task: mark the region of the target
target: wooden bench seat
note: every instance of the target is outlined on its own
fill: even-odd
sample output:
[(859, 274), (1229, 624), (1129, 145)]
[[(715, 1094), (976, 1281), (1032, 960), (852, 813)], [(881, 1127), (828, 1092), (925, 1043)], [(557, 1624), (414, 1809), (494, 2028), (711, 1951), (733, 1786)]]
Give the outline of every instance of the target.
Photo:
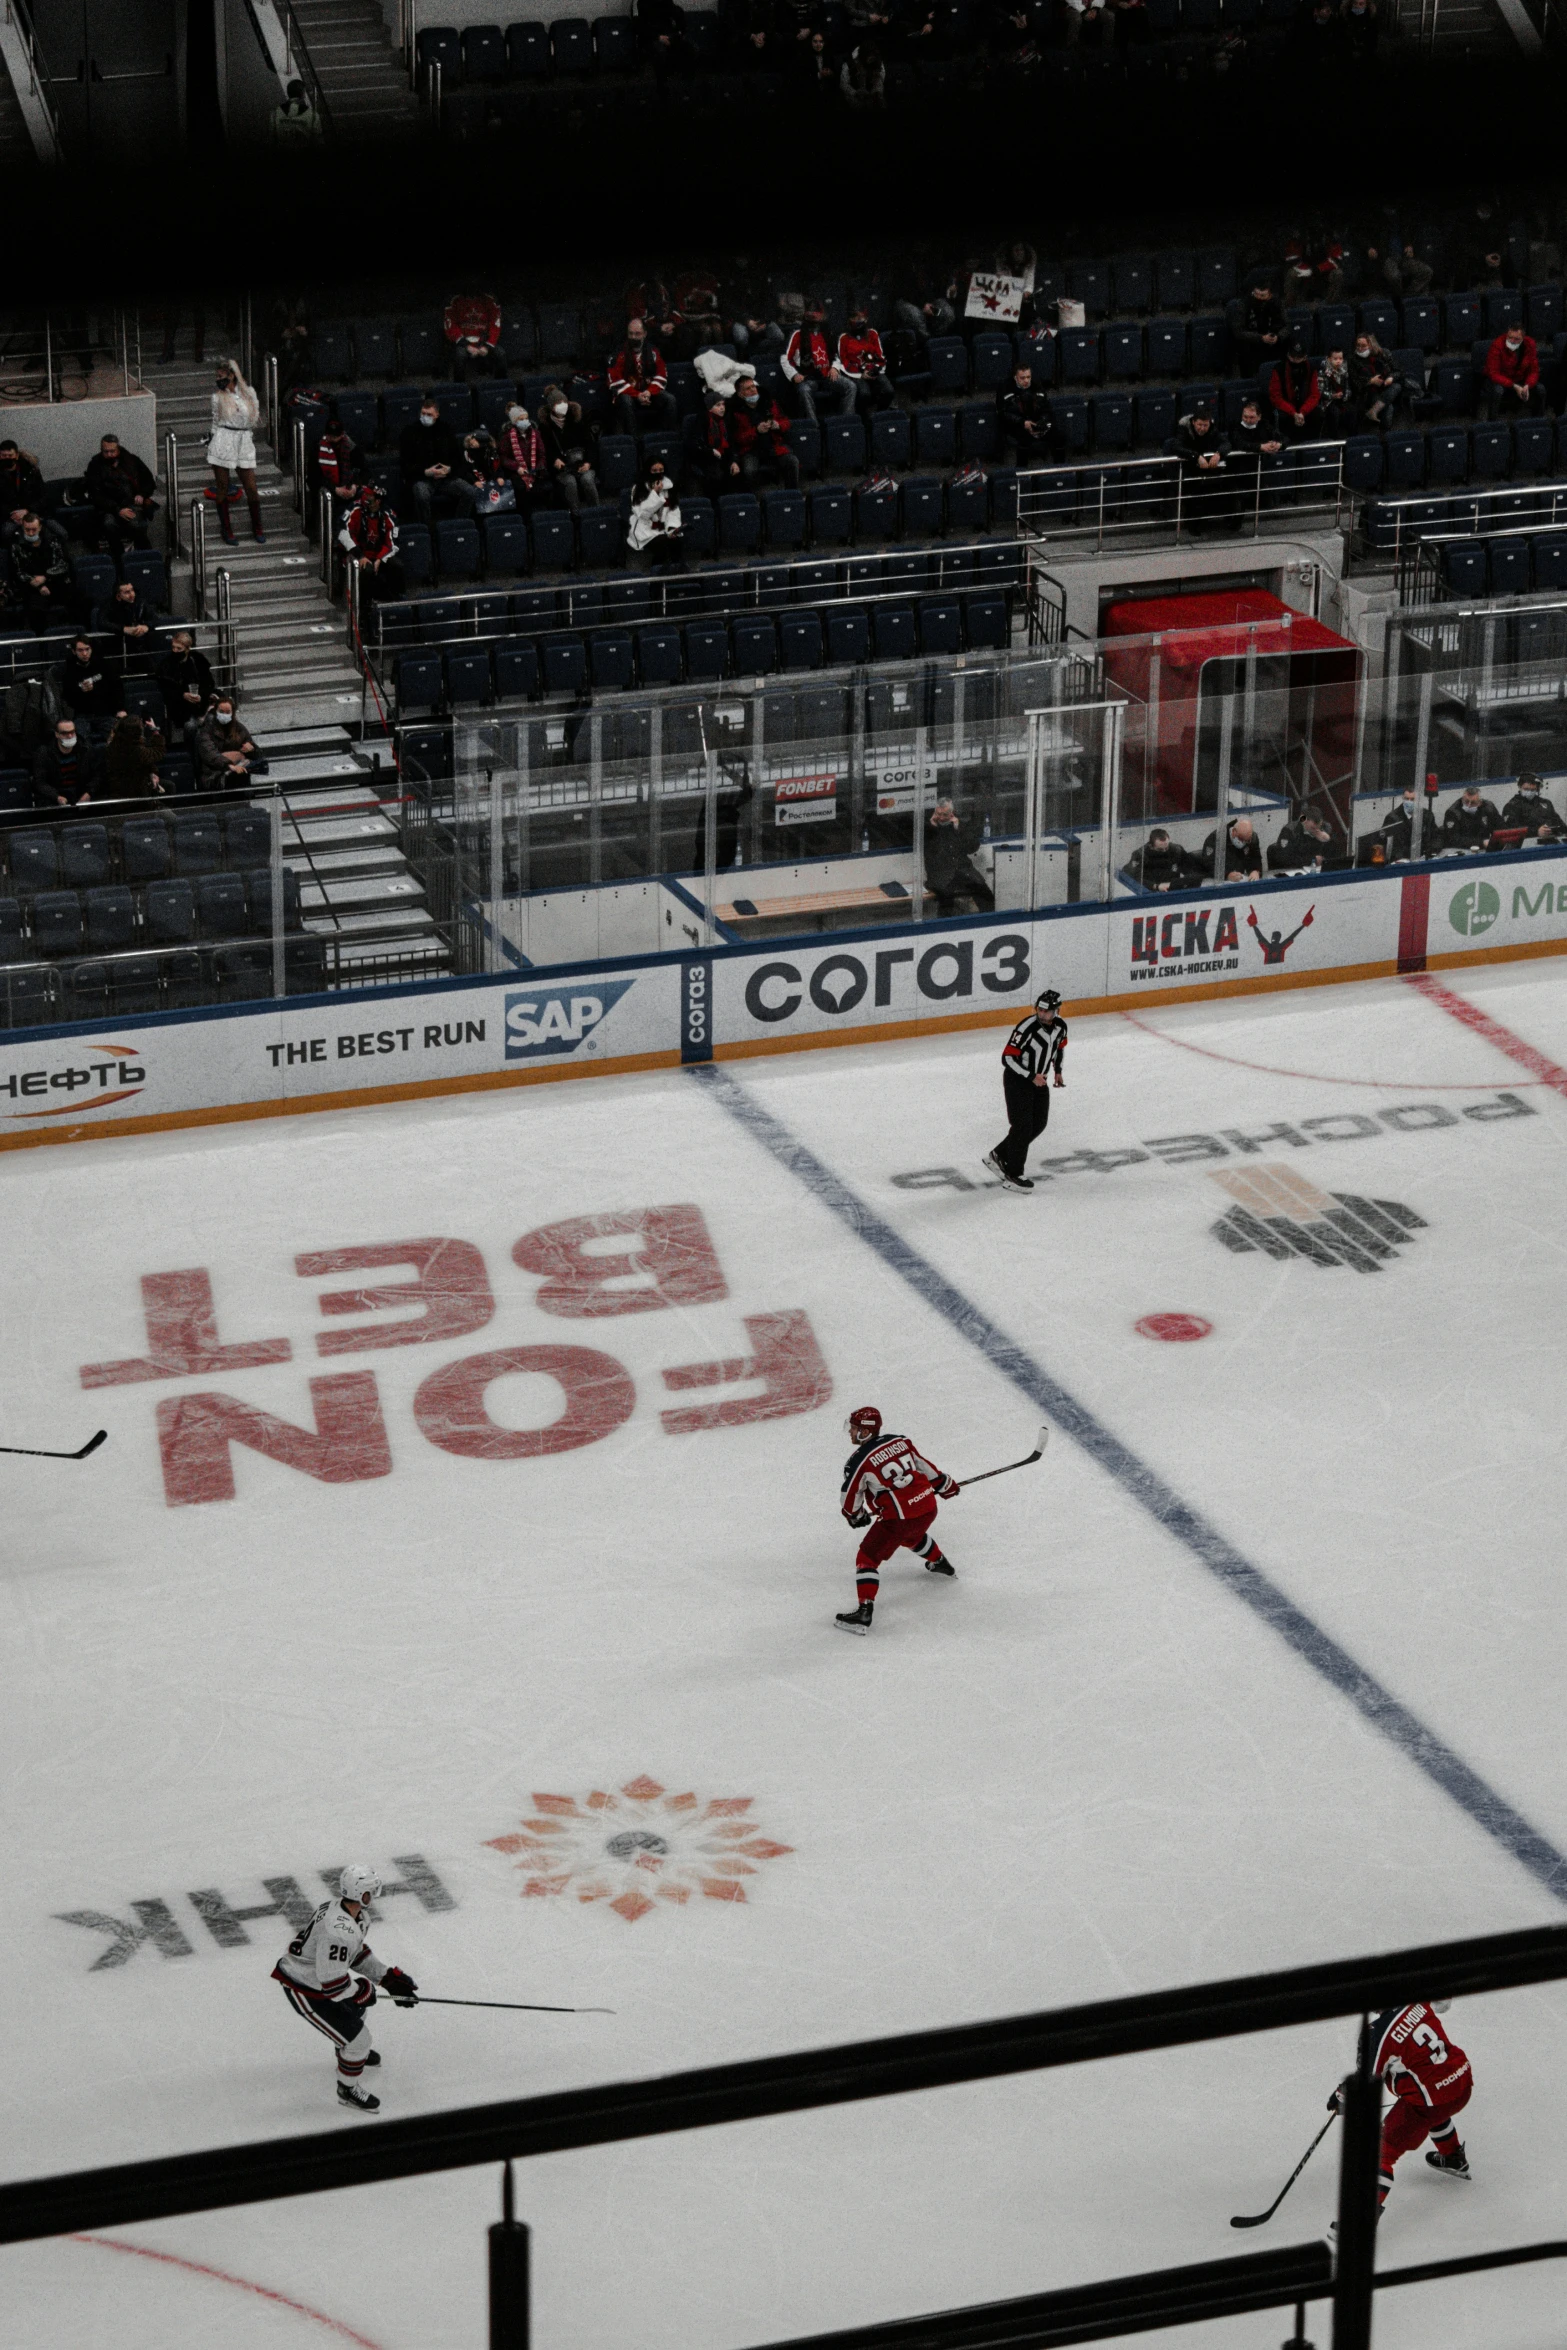
[(744, 936), (761, 936), (783, 932), (854, 927), (881, 919), (908, 920), (914, 907), (909, 887), (896, 881), (879, 885), (752, 901), (743, 897), (715, 909), (718, 921)]

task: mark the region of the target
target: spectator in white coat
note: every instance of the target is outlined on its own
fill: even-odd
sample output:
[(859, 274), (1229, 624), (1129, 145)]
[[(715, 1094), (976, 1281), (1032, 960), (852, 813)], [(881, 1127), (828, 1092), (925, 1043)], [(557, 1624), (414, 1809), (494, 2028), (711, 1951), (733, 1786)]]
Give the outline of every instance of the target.
[(236, 363), (226, 359), (219, 364), (211, 406), (211, 433), (207, 454), (212, 473), (220, 528), (226, 542), (235, 542), (229, 508), (231, 472), (237, 473), (249, 512), (256, 543), (266, 543), (257, 485), (254, 433), (260, 414), (258, 396), (244, 379)]

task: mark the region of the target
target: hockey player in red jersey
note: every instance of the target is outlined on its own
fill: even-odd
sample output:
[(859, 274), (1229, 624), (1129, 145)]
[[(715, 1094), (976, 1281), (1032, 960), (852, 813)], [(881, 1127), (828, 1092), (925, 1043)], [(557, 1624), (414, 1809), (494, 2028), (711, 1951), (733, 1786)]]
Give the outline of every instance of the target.
[[(383, 1887), (371, 1868), (355, 1863), (342, 1871), (339, 1897), (320, 1906), (272, 1971), (295, 2010), (333, 2043), (337, 2050), (337, 2097), (340, 2102), (365, 2112), (377, 2112), (381, 2101), (362, 2084), (363, 2069), (381, 2064), (363, 2018), (379, 1984), (398, 2005), (415, 2005), (418, 1989), (412, 1978), (374, 1955), (363, 1932), (363, 1919)], [(349, 1970), (362, 1969), (360, 1978)]]
[(871, 1626), (881, 1567), (900, 1547), (912, 1549), (931, 1573), (951, 1577), (956, 1572), (931, 1535), (938, 1499), (956, 1496), (960, 1485), (923, 1457), (904, 1435), (882, 1434), (882, 1414), (874, 1407), (859, 1407), (848, 1415), (847, 1430), (854, 1448), (846, 1465), (843, 1480), (842, 1514), (853, 1527), (866, 1529), (855, 1560), (858, 1607), (838, 1614), (835, 1621), (845, 1630), (864, 1635)]
[[(1469, 2101), (1473, 2084), (1469, 2059), (1437, 2018), (1446, 2014), (1451, 2001), (1417, 2002), (1382, 2012), (1373, 2023), (1373, 2068), (1394, 2097), (1382, 2123), (1378, 2207), (1386, 2203), (1398, 2159), (1431, 2136), (1434, 2149), (1426, 2154), (1427, 2165), (1445, 2176), (1466, 2181), (1472, 2176), (1454, 2121)], [(1341, 2110), (1343, 2085), (1329, 2099), (1330, 2107)]]

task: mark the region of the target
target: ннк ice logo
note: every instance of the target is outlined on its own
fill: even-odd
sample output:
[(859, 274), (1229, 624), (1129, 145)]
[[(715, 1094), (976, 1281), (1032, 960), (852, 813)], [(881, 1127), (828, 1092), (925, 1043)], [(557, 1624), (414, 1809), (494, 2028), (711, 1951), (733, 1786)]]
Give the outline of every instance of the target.
[(583, 983), (559, 985), (507, 995), (505, 1010), (505, 1054), (508, 1059), (574, 1052), (596, 1029), (633, 983), (631, 979), (608, 980), (596, 979)]

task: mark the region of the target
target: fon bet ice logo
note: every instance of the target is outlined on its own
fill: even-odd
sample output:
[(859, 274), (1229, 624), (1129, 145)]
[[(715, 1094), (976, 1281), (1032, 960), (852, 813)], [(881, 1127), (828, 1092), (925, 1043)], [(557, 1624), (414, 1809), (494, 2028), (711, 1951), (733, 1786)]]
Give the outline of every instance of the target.
[(703, 1799), (693, 1791), (669, 1794), (662, 1784), (643, 1774), (614, 1791), (595, 1790), (584, 1797), (534, 1792), (532, 1812), (516, 1831), (488, 1840), (489, 1847), (512, 1857), (524, 1877), (522, 1899), (570, 1895), (582, 1904), (605, 1903), (628, 1923), (635, 1923), (661, 1902), (681, 1908), (695, 1896), (733, 1903), (748, 1901), (746, 1880), (759, 1876), (762, 1865), (794, 1850), (762, 1834), (748, 1817), (754, 1798), (726, 1796)]

